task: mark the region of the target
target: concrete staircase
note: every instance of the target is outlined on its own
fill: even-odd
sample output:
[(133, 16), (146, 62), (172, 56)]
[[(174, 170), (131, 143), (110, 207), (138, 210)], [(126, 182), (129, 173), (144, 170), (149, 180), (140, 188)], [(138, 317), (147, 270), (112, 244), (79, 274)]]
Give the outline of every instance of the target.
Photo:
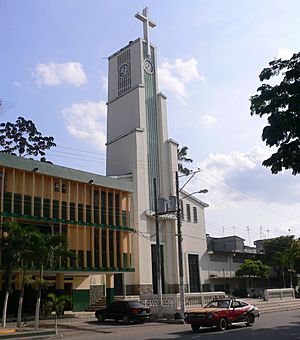
[[(97, 310), (106, 308), (106, 297), (102, 297), (94, 304), (89, 306), (86, 311), (88, 312), (92, 312)], [(131, 296), (115, 296), (114, 300), (117, 301), (125, 301), (131, 300), (139, 301), (141, 296), (135, 295)]]
[(264, 300), (245, 298), (247, 299), (241, 299), (255, 306), (259, 309), (262, 314), (265, 313), (279, 311), (283, 311), (300, 309), (300, 299), (289, 299), (283, 300), (279, 299), (275, 299), (268, 301), (264, 301)]

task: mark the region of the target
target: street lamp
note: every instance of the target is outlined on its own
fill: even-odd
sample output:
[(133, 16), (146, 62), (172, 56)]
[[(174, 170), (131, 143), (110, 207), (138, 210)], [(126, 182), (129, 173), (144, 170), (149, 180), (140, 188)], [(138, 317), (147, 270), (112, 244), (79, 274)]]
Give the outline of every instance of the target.
[(204, 194), (208, 193), (208, 190), (206, 189), (201, 189), (201, 190), (193, 192), (194, 193), (190, 193), (180, 198), (182, 199), (186, 198), (195, 194), (199, 194), (203, 193)]
[[(176, 195), (177, 207), (176, 211), (177, 215), (177, 225), (178, 247), (178, 255), (179, 277), (179, 283), (180, 305), (180, 318), (183, 319), (184, 317), (184, 309), (185, 305), (184, 298), (184, 291), (183, 270), (183, 262), (182, 241), (182, 233), (181, 218), (180, 199), (179, 195), (180, 191), (184, 188), (179, 189), (179, 178), (178, 171), (176, 171)], [(204, 189), (188, 194), (181, 198), (182, 199), (197, 193), (207, 193), (208, 191), (207, 189)], [(187, 183), (183, 186), (184, 187)]]

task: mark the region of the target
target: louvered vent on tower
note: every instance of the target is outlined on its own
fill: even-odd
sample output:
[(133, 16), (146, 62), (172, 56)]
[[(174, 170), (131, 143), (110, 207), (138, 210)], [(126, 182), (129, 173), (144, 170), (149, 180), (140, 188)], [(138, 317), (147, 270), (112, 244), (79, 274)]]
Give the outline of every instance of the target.
[(130, 49), (127, 49), (127, 50), (120, 54), (117, 58), (118, 74), (119, 74), (118, 81), (118, 95), (120, 95), (128, 91), (131, 87), (131, 66), (130, 53)]

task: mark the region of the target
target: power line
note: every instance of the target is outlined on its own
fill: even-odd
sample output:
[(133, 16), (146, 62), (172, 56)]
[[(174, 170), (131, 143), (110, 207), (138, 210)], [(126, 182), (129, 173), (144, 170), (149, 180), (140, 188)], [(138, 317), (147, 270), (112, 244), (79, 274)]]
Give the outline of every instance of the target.
[(222, 190), (229, 191), (227, 192), (233, 193), (239, 197), (247, 201), (248, 201), (248, 203), (257, 208), (263, 209), (265, 212), (266, 208), (268, 210), (274, 215), (284, 218), (288, 217), (294, 219), (300, 219), (300, 217), (296, 215), (290, 213), (278, 208), (272, 207), (271, 205), (264, 202), (256, 199), (242, 192), (232, 188), (227, 184), (223, 182), (223, 183), (218, 184), (214, 182), (213, 183), (208, 179), (204, 179), (204, 183), (205, 181), (207, 182), (211, 185), (218, 188), (218, 186)]

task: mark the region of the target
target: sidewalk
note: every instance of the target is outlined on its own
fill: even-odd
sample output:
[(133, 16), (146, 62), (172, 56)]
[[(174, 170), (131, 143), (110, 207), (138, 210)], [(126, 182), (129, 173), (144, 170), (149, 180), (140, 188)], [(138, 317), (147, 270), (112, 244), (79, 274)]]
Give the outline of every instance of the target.
[[(6, 322), (7, 327), (4, 328), (0, 326), (0, 340), (5, 339), (15, 339), (13, 338), (22, 339), (29, 339), (36, 338), (34, 339), (43, 338), (53, 338), (57, 337), (55, 333), (54, 317), (48, 318), (44, 318), (40, 319), (39, 324), (39, 330), (34, 330), (34, 315), (25, 316), (22, 321), (22, 326), (20, 330), (17, 329), (16, 324), (16, 317), (8, 317)], [(71, 312), (65, 312), (65, 314), (59, 318), (58, 323), (61, 329), (64, 322), (69, 323), (73, 321), (75, 322), (83, 319), (87, 320), (90, 318), (94, 318), (94, 313), (84, 312), (77, 313)], [(58, 338), (62, 338), (59, 335)]]

